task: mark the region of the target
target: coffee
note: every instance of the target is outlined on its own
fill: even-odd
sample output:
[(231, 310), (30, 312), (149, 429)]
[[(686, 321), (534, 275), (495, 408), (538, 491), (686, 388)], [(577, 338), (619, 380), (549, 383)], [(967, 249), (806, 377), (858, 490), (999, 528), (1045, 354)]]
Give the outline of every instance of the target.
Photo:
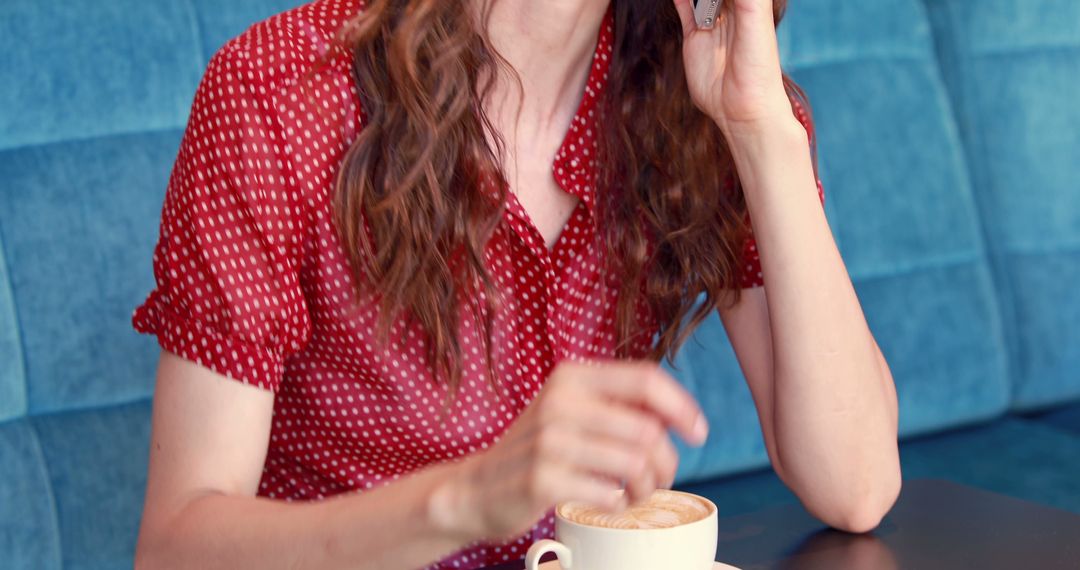
[(594, 506), (571, 502), (564, 503), (558, 507), (558, 514), (566, 519), (583, 525), (617, 529), (651, 529), (675, 527), (700, 520), (708, 516), (712, 509), (711, 505), (694, 495), (659, 488), (644, 502), (631, 506), (619, 513), (611, 513)]

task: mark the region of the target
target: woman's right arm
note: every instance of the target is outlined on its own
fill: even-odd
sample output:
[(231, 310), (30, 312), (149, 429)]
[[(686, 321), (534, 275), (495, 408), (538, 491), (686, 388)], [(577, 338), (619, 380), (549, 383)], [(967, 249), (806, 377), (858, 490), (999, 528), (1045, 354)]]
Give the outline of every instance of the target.
[(455, 464), (441, 464), (364, 493), (347, 493), (320, 501), (292, 502), (256, 497), (270, 434), (273, 393), (229, 378), (162, 350), (153, 402), (150, 460), (144, 509), (134, 563), (138, 569), (181, 568), (257, 568), (382, 569), (422, 567), (478, 538), (450, 528), (440, 528), (427, 508), (432, 494), (449, 481), (448, 472), (456, 468)]
[[(358, 493), (346, 493), (316, 502), (287, 502), (255, 496), (269, 442), (273, 393), (232, 380), (163, 350), (154, 396), (148, 485), (136, 556), (136, 568), (303, 568), (406, 569), (424, 566), (474, 541), (487, 538), (510, 538), (528, 529), (550, 506), (565, 500), (582, 500), (616, 509), (647, 496), (658, 486), (671, 486), (678, 458), (664, 428), (673, 428), (692, 444), (705, 441), (704, 417), (693, 398), (655, 364), (621, 362), (600, 366), (566, 362), (555, 368), (544, 387), (495, 445), (462, 461), (431, 466), (384, 486)], [(626, 499), (613, 501), (619, 480), (626, 481)]]

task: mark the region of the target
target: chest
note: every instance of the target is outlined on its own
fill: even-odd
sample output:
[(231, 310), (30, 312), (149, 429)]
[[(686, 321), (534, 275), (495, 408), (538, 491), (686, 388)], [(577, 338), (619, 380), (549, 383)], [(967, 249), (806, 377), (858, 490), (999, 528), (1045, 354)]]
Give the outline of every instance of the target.
[(504, 167), (508, 180), (509, 190), (524, 211), (527, 219), (540, 235), (546, 248), (551, 249), (558, 240), (580, 201), (577, 197), (560, 188), (553, 175), (551, 158), (533, 154), (514, 164), (509, 164)]

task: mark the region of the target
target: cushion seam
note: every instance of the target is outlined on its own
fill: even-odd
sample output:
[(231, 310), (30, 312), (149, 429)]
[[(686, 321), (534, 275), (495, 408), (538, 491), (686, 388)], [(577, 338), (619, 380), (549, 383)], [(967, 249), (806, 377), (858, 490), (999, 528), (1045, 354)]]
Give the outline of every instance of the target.
[[(964, 110), (969, 108), (973, 98), (970, 94), (964, 68), (958, 64), (964, 53), (959, 44), (957, 34), (938, 33), (940, 26), (931, 26), (935, 50), (938, 55), (936, 63), (959, 126), (962, 148), (972, 186), (971, 194), (975, 208), (976, 220), (985, 255), (985, 262), (990, 271), (990, 282), (998, 310), (999, 329), (998, 334), (1005, 347), (1003, 355), (1010, 393), (1010, 403), (1015, 399), (1022, 369), (1019, 343), (1015, 336), (1015, 327), (1018, 321), (1013, 300), (1015, 290), (1007, 272), (994, 261), (998, 249), (987, 228), (997, 220), (995, 214), (975, 190), (975, 185), (989, 178), (989, 174), (982, 165), (987, 164), (985, 147), (979, 141), (986, 141), (984, 136), (966, 137), (974, 132), (980, 135), (982, 130), (978, 123), (970, 121)], [(954, 30), (959, 28), (959, 20), (947, 4), (942, 9), (941, 16), (945, 25)], [(942, 51), (950, 59), (954, 69), (942, 69)], [(956, 76), (951, 83), (944, 80), (946, 70)]]
[(26, 422), (32, 435), (34, 452), (44, 472), (40, 478), (46, 483), (47, 500), (50, 508), (52, 529), (55, 537), (52, 550), (56, 568), (63, 568), (63, 551), (62, 536), (59, 521), (60, 515), (50, 468), (42, 447), (39, 433), (32, 419), (28, 418)]
[(976, 252), (970, 252), (962, 254), (943, 255), (925, 258), (913, 263), (898, 264), (889, 269), (874, 271), (865, 271), (851, 270), (850, 273), (853, 281), (861, 282), (909, 275), (927, 270), (932, 270), (967, 264), (977, 265), (981, 262), (985, 262), (983, 256)]
[[(31, 418), (40, 418), (68, 414), (102, 411), (107, 411), (113, 409), (151, 401), (153, 397), (152, 395), (140, 396), (133, 398), (112, 402), (106, 402), (94, 404), (81, 404), (67, 407), (47, 408), (36, 410), (24, 417)], [(1, 421), (0, 425), (4, 425)]]
[(21, 371), (21, 380), (23, 391), (23, 401), (21, 407), (21, 414), (12, 418), (28, 416), (31, 399), (30, 389), (31, 385), (28, 379), (29, 371), (26, 356), (26, 344), (23, 332), (19, 306), (16, 302), (12, 271), (7, 261), (9, 257), (6, 247), (6, 241), (4, 237), (4, 225), (0, 222), (0, 264), (4, 265), (7, 278), (3, 285), (3, 290), (0, 290), (0, 295), (6, 295), (11, 307), (11, 316), (18, 362), (16, 369)]
[(7, 146), (0, 143), (0, 155), (55, 145), (60, 145), (70, 143), (80, 143), (104, 139), (143, 135), (151, 135), (172, 132), (182, 134), (185, 127), (181, 124), (172, 126), (152, 126), (148, 128), (97, 132), (90, 132), (83, 136), (78, 136), (50, 138)]
[(1027, 46), (1018, 46), (1010, 48), (994, 48), (983, 51), (977, 49), (958, 51), (958, 55), (962, 58), (967, 59), (978, 59), (982, 58), (993, 59), (1014, 56), (1020, 56), (1025, 57), (1039, 54), (1064, 52), (1080, 52), (1080, 44), (1075, 45), (1067, 44), (1060, 45), (1056, 44), (1038, 44)]
[(934, 58), (932, 53), (918, 54), (914, 53), (906, 54), (887, 54), (860, 56), (839, 57), (814, 61), (809, 60), (801, 61), (797, 59), (786, 64), (785, 71), (794, 71), (804, 72), (818, 68), (851, 65), (904, 62), (915, 63), (927, 63), (932, 62)]

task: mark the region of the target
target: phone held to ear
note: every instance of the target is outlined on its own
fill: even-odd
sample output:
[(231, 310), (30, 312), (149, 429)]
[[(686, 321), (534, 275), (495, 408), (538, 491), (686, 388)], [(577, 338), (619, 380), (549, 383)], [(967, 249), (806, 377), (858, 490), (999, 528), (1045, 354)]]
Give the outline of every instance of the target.
[(710, 28), (714, 25), (717, 13), (721, 0), (693, 0), (694, 4), (694, 10), (697, 26), (704, 28)]

